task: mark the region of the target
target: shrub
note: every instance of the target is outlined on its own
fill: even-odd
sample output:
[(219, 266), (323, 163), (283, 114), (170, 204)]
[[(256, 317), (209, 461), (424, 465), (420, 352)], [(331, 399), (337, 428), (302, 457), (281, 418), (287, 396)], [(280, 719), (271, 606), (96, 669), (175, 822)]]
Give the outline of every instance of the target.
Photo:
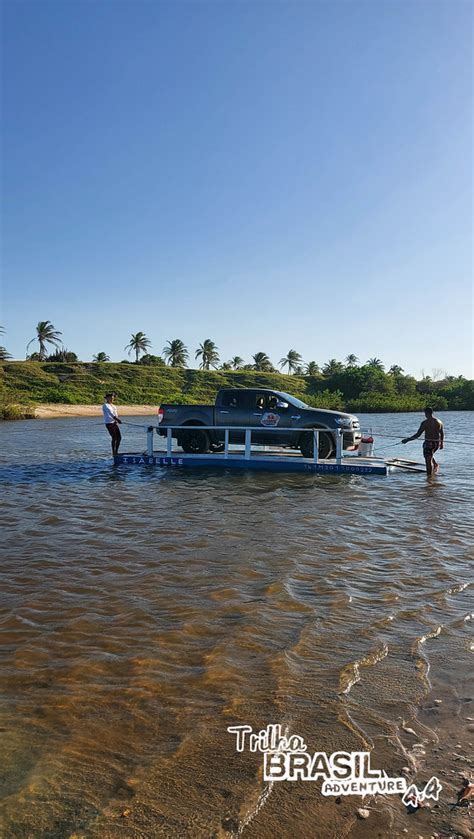
[(157, 356), (150, 354), (145, 354), (139, 359), (138, 363), (142, 365), (159, 365), (164, 366), (165, 362), (161, 356)]
[(75, 353), (64, 348), (65, 349), (57, 349), (54, 353), (49, 355), (45, 360), (49, 362), (62, 362), (73, 363), (78, 362), (78, 357)]
[(0, 413), (3, 420), (10, 420), (31, 419), (35, 419), (35, 410), (33, 406), (22, 405), (10, 403), (0, 406)]
[(333, 410), (344, 410), (344, 401), (343, 394), (339, 391), (332, 392), (326, 389), (324, 391), (316, 392), (313, 394), (306, 396), (303, 401), (305, 401), (312, 407)]

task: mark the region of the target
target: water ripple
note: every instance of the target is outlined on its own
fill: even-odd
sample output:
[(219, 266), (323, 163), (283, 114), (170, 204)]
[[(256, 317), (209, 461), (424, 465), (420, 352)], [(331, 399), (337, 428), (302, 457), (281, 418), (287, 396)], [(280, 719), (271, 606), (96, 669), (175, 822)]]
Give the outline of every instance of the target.
[[(311, 748), (356, 750), (369, 743), (381, 768), (408, 765), (414, 773), (440, 735), (436, 716), (446, 709), (443, 726), (471, 696), (465, 677), (472, 665), (472, 590), (470, 572), (472, 529), (465, 459), (446, 448), (441, 477), (429, 483), (424, 476), (396, 475), (382, 482), (354, 476), (190, 473), (112, 466), (106, 455), (108, 442), (96, 421), (30, 423), (0, 426), (3, 445), (0, 471), (3, 493), (0, 521), (4, 534), (0, 572), (3, 643), (0, 674), (1, 690), (3, 836), (149, 837), (233, 835), (252, 836), (294, 835), (293, 814), (298, 809), (300, 835), (310, 835), (315, 822), (329, 839), (345, 831), (349, 817), (306, 790), (303, 806), (294, 789), (260, 786), (258, 755), (237, 755), (225, 728), (232, 723), (249, 723), (257, 730), (275, 721), (304, 736)], [(468, 415), (452, 415), (449, 421), (457, 436), (472, 424)], [(445, 704), (434, 706), (429, 697), (436, 688)], [(382, 418), (397, 429), (403, 418)]]

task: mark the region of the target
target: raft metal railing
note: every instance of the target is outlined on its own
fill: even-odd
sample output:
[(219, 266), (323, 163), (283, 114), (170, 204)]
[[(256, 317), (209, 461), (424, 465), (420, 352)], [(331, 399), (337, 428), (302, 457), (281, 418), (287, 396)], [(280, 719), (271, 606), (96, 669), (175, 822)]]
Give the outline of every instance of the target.
[[(176, 456), (172, 449), (173, 430), (178, 430), (182, 433), (194, 430), (199, 431), (215, 431), (224, 432), (224, 451), (221, 456), (227, 458), (234, 455), (229, 451), (230, 437), (231, 432), (244, 431), (244, 459), (250, 459), (252, 451), (252, 433), (264, 431), (278, 433), (288, 429), (266, 427), (250, 428), (246, 426), (212, 426), (196, 425), (174, 426), (166, 424), (162, 429), (158, 426), (147, 426), (147, 456), (153, 457), (153, 434), (155, 430), (159, 432), (166, 429), (166, 453), (168, 457)], [(321, 432), (335, 436), (336, 446), (336, 463), (340, 465), (343, 455), (343, 437), (344, 429), (324, 429), (310, 428), (308, 429), (294, 429), (295, 433), (313, 433), (313, 456), (312, 461), (319, 463), (319, 436)], [(255, 441), (253, 445), (262, 445)]]

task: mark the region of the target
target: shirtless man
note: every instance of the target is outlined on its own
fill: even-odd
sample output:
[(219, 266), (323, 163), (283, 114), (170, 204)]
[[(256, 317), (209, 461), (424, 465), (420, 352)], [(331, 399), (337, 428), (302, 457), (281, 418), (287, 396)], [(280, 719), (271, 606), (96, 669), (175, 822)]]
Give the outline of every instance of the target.
[(427, 476), (430, 476), (434, 470), (435, 474), (439, 467), (434, 458), (434, 453), (439, 449), (444, 449), (444, 431), (443, 424), (440, 420), (433, 416), (433, 409), (427, 406), (424, 411), (426, 419), (421, 423), (417, 432), (410, 437), (404, 438), (401, 442), (405, 444), (420, 437), (423, 432), (425, 433), (425, 439), (423, 445), (423, 454), (425, 459)]

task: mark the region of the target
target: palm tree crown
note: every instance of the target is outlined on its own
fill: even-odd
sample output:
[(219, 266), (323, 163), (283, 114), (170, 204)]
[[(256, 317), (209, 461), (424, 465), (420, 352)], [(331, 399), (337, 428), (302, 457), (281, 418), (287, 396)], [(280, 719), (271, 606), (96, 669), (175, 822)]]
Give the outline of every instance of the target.
[(138, 363), (140, 353), (146, 353), (151, 346), (151, 342), (146, 336), (143, 332), (140, 331), (135, 334), (132, 334), (128, 345), (126, 345), (124, 349), (128, 351), (128, 355), (135, 351), (136, 357), (136, 362)]
[(235, 370), (241, 369), (243, 365), (244, 361), (239, 355), (233, 357), (230, 361), (230, 363), (231, 367)]
[[(10, 353), (7, 351), (5, 347), (1, 346), (0, 347), (0, 360), (7, 360), (12, 357)], [(0, 325), (0, 334), (4, 334), (5, 333), (5, 329), (4, 327)]]
[(110, 360), (109, 356), (104, 352), (100, 352), (93, 356), (93, 361), (96, 362), (109, 362)]
[(254, 362), (253, 369), (257, 371), (264, 372), (272, 372), (274, 368), (267, 354), (263, 352), (258, 352), (252, 356)]
[(357, 356), (354, 354), (350, 354), (346, 357), (345, 362), (348, 367), (352, 367), (356, 366), (359, 360)]
[(401, 375), (404, 371), (402, 367), (401, 369), (401, 366), (395, 364), (391, 366), (388, 372), (389, 375), (394, 376)]
[(376, 369), (383, 371), (384, 371), (384, 364), (379, 358), (375, 357), (374, 358), (370, 358), (367, 362), (367, 366)]
[(279, 363), (279, 366), (283, 368), (286, 366), (288, 367), (288, 373), (293, 373), (302, 362), (302, 357), (296, 350), (290, 349), (285, 357), (282, 358)]
[(323, 366), (323, 374), (326, 376), (330, 376), (335, 375), (343, 371), (343, 364), (335, 359), (331, 359)]
[(311, 361), (306, 365), (305, 370), (306, 375), (315, 376), (319, 374), (320, 370), (319, 366), (315, 361)]
[(49, 320), (38, 322), (36, 329), (36, 336), (27, 344), (27, 352), (29, 347), (33, 342), (38, 341), (39, 345), (39, 356), (40, 360), (44, 360), (46, 353), (46, 344), (50, 344), (59, 347), (62, 343), (60, 337), (62, 333), (56, 330), (53, 324)]
[(189, 356), (188, 350), (181, 339), (174, 339), (167, 342), (167, 345), (163, 349), (162, 353), (169, 365), (173, 367), (185, 367)]
[(211, 366), (216, 368), (219, 362), (219, 358), (218, 349), (214, 342), (210, 339), (205, 339), (203, 343), (198, 346), (200, 347), (196, 350), (195, 357), (196, 359), (201, 358), (200, 369), (205, 370), (209, 370)]

